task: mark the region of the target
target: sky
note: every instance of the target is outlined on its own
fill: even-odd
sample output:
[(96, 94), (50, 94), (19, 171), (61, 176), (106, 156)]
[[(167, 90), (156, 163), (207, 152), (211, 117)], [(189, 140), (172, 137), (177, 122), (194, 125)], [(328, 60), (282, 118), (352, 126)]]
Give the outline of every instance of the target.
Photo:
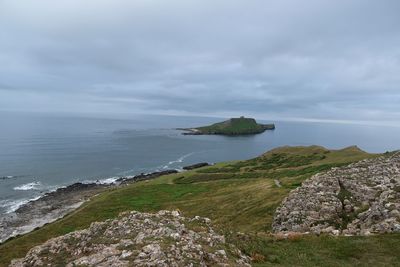
[(113, 114), (132, 113), (149, 114), (194, 115), (226, 117), (245, 115), (263, 119), (348, 122), (384, 122), (400, 126), (400, 1), (396, 0), (210, 0), (56, 0), (0, 0), (0, 110), (54, 113), (59, 112)]

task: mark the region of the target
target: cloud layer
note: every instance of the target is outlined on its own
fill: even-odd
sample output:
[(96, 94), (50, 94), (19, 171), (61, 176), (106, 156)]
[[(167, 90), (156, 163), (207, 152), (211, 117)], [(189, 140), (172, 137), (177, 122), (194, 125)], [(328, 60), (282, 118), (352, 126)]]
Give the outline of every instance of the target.
[(396, 0), (379, 1), (347, 0), (330, 1), (326, 0), (237, 0), (198, 1), (184, 0), (159, 1), (153, 0), (59, 0), (1, 0), (0, 6), (0, 107), (4, 110), (33, 110), (49, 112), (60, 111), (113, 113), (126, 112), (230, 116), (243, 114), (278, 119), (362, 120), (399, 122), (400, 108), (400, 2)]

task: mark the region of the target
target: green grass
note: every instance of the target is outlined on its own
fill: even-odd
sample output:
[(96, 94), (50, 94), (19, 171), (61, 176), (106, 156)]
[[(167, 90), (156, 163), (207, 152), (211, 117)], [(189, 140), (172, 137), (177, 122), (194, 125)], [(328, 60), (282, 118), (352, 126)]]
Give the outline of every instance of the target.
[[(349, 266), (367, 264), (383, 266), (381, 263), (393, 264), (399, 262), (400, 248), (398, 235), (381, 236), (366, 238), (353, 237), (345, 238), (321, 237), (305, 237), (294, 240), (275, 240), (268, 235), (276, 208), (292, 189), (300, 186), (302, 182), (313, 174), (331, 167), (375, 156), (366, 153), (354, 147), (342, 150), (332, 151), (319, 147), (307, 147), (285, 148), (276, 149), (257, 158), (246, 161), (219, 163), (213, 166), (187, 172), (165, 176), (151, 181), (142, 182), (103, 192), (66, 217), (23, 236), (16, 238), (0, 245), (0, 266), (6, 266), (12, 258), (23, 257), (30, 248), (51, 238), (79, 229), (87, 228), (92, 222), (116, 217), (121, 211), (132, 210), (153, 212), (162, 209), (178, 209), (186, 216), (198, 215), (211, 218), (216, 228), (227, 234), (230, 241), (235, 243), (248, 254), (254, 257), (258, 266), (269, 266), (275, 264), (286, 266)], [(283, 187), (277, 187), (273, 179), (279, 179)], [(237, 232), (245, 233), (245, 237), (232, 234)]]
[(253, 134), (260, 133), (268, 129), (272, 129), (275, 127), (272, 125), (268, 125), (258, 124), (255, 119), (242, 117), (240, 118), (233, 118), (229, 120), (222, 122), (213, 124), (209, 126), (199, 127), (195, 129), (197, 129), (204, 134), (213, 134), (234, 135), (238, 135)]
[(396, 234), (365, 237), (344, 237), (322, 236), (296, 236), (292, 238), (284, 240), (279, 240), (267, 235), (260, 234), (256, 235), (250, 235), (245, 237), (235, 236), (228, 237), (228, 241), (232, 242), (244, 252), (257, 260), (252, 265), (257, 266), (322, 266), (326, 267), (335, 266), (400, 266), (400, 235)]
[[(193, 184), (167, 184), (139, 183), (115, 190), (105, 192), (87, 203), (79, 209), (63, 219), (30, 233), (10, 241), (0, 246), (0, 265), (5, 266), (12, 258), (21, 257), (26, 253), (28, 249), (47, 240), (52, 237), (62, 235), (75, 230), (87, 228), (91, 222), (104, 220), (115, 217), (124, 210), (155, 211), (162, 209), (178, 209), (188, 216), (199, 215), (212, 218), (215, 224), (224, 229), (238, 229), (243, 231), (258, 230), (268, 230), (271, 225), (264, 220), (271, 221), (275, 209), (282, 199), (283, 195), (279, 193), (278, 189), (266, 190), (272, 186), (271, 181), (263, 180), (257, 180), (252, 182), (240, 181), (219, 181), (211, 183)], [(271, 201), (262, 201), (262, 196), (268, 197)]]
[(351, 147), (337, 151), (331, 150), (316, 146), (309, 147), (286, 147), (275, 149), (259, 157), (253, 159), (231, 163), (226, 163), (221, 165), (203, 168), (194, 173), (185, 174), (177, 178), (174, 182), (183, 184), (226, 179), (238, 179), (261, 178), (279, 179), (292, 178), (293, 181), (303, 180), (308, 178), (317, 173), (328, 170), (334, 167), (345, 165), (351, 162), (374, 156), (362, 151), (355, 147)]

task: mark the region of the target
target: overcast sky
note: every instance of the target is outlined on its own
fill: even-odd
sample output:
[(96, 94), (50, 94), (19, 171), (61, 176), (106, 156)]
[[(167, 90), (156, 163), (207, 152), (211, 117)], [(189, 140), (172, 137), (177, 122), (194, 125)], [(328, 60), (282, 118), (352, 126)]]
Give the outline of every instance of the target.
[(224, 116), (250, 115), (266, 119), (303, 119), (335, 121), (387, 121), (400, 125), (400, 0), (222, 0), (56, 0), (0, 0), (0, 110), (16, 110), (50, 112), (147, 113)]

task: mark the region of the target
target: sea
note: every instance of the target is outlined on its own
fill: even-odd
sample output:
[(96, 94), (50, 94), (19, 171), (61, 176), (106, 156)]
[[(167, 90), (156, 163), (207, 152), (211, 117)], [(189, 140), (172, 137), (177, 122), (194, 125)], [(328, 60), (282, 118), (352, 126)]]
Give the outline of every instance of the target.
[(224, 120), (223, 118), (147, 115), (132, 115), (116, 116), (51, 114), (10, 112), (0, 111), (0, 217), (12, 212), (25, 203), (38, 198), (46, 193), (76, 182), (91, 183), (112, 183), (119, 177), (172, 169), (181, 170), (183, 166), (201, 162), (214, 163), (224, 161), (250, 159), (279, 146), (296, 146), (319, 145), (332, 149), (338, 149), (355, 145), (368, 152), (378, 153), (400, 149), (400, 127), (326, 123), (258, 120), (262, 123), (275, 123), (276, 129), (259, 135), (230, 137), (226, 136), (205, 136), (184, 135), (176, 128), (201, 126)]

